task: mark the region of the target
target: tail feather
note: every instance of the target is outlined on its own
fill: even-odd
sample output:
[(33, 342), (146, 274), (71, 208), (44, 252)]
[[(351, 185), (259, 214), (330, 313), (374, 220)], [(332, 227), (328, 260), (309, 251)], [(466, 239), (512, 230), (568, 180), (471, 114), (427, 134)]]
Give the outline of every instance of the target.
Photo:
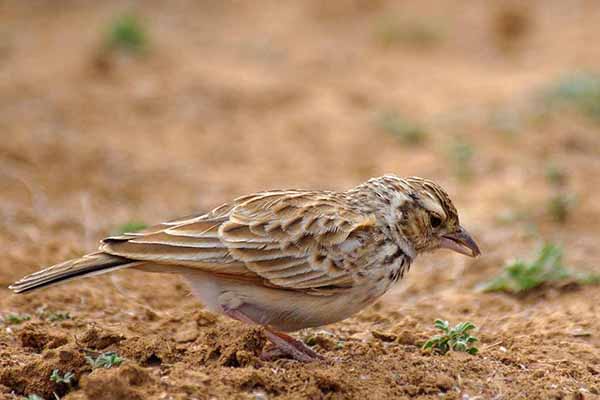
[(102, 274), (116, 270), (142, 264), (143, 262), (133, 260), (123, 257), (115, 256), (105, 253), (100, 252), (87, 255), (77, 259), (73, 259), (41, 270), (31, 274), (12, 284), (9, 288), (16, 293), (23, 293), (65, 282), (76, 278), (92, 276)]

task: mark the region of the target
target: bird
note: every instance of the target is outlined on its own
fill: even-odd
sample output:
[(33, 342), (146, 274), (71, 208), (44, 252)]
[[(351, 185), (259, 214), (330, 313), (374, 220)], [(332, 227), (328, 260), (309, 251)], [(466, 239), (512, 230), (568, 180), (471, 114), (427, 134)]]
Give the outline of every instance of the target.
[(210, 311), (252, 325), (262, 326), (266, 337), (275, 347), (269, 351), (265, 350), (262, 355), (267, 360), (275, 353), (302, 362), (316, 361), (324, 357), (288, 333), (302, 329), (330, 324), (350, 317), (376, 301), (403, 277), (419, 254), (440, 249), (447, 249), (472, 257), (480, 256), (480, 249), (467, 230), (460, 225), (458, 213), (446, 191), (430, 179), (384, 175), (369, 180), (345, 191), (305, 190), (272, 190), (241, 196), (210, 211), (164, 222), (139, 231), (104, 238), (96, 252), (46, 268), (25, 277), (9, 286), (16, 293), (24, 293), (76, 279), (93, 276), (129, 268), (151, 272), (180, 274), (188, 281), (192, 294)]

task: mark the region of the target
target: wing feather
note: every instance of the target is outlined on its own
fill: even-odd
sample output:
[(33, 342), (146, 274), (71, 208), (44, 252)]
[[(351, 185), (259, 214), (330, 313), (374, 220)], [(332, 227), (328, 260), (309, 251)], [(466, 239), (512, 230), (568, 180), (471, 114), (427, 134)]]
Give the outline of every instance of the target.
[(214, 238), (209, 236), (207, 237), (195, 237), (175, 235), (170, 234), (165, 231), (154, 234), (136, 237), (128, 240), (129, 243), (148, 244), (156, 244), (181, 247), (205, 248), (209, 249), (214, 248), (226, 248), (218, 237)]
[(355, 212), (344, 202), (344, 198), (331, 192), (316, 192), (292, 190), (267, 192), (241, 197), (206, 214), (195, 215), (171, 221), (135, 233), (104, 239), (101, 250), (107, 253), (132, 259), (175, 265), (183, 265), (230, 276), (253, 276), (264, 281), (265, 285), (317, 293), (322, 296), (330, 287), (332, 292), (352, 286), (356, 272), (356, 254), (369, 232), (376, 229), (374, 217)]

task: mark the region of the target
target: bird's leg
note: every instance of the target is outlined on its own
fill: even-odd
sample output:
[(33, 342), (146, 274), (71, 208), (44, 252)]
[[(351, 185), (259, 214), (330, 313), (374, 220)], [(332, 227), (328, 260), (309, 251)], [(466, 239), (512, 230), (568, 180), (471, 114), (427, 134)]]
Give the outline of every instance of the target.
[[(279, 332), (270, 327), (266, 326), (265, 328), (265, 334), (270, 341), (276, 345), (280, 349), (284, 351), (289, 351), (288, 354), (298, 360), (306, 362), (325, 359), (325, 358), (313, 350), (303, 342), (293, 337), (282, 332)], [(297, 358), (294, 353), (299, 352), (306, 360)], [(281, 343), (285, 343), (282, 347)], [(291, 351), (287, 350), (291, 347)], [(266, 354), (267, 358), (270, 355)]]
[[(324, 359), (324, 358), (302, 342), (282, 332), (278, 332), (269, 326), (263, 326), (265, 335), (276, 347), (276, 351), (269, 351), (263, 352), (262, 359), (269, 360), (275, 358), (278, 352), (288, 356), (296, 360), (303, 362), (309, 362)], [(227, 316), (242, 322), (252, 325), (256, 325), (258, 324), (238, 309), (225, 309), (224, 311)]]

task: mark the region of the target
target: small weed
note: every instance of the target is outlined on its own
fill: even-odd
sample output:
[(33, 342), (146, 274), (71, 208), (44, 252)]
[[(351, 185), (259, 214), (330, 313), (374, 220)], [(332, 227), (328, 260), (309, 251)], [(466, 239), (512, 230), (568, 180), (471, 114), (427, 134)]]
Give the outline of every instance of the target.
[(399, 44), (408, 44), (416, 47), (425, 48), (430, 48), (438, 44), (442, 41), (444, 34), (438, 25), (429, 20), (401, 19), (394, 15), (386, 15), (379, 18), (377, 21), (374, 35), (376, 40), (382, 45), (386, 47), (390, 47)]
[(123, 358), (120, 357), (117, 353), (113, 352), (108, 352), (100, 355), (96, 358), (89, 356), (85, 356), (85, 358), (90, 365), (94, 369), (100, 368), (104, 368), (108, 369), (114, 366), (119, 366), (123, 362)]
[(46, 319), (51, 322), (61, 321), (68, 320), (72, 318), (69, 312), (52, 312), (47, 315)]
[(448, 321), (437, 319), (434, 324), (436, 328), (440, 329), (444, 333), (441, 335), (435, 335), (423, 344), (422, 348), (425, 350), (429, 349), (434, 352), (441, 354), (445, 354), (449, 351), (467, 352), (472, 355), (478, 354), (478, 348), (473, 345), (479, 340), (475, 337), (470, 335), (469, 332), (477, 327), (470, 322), (462, 322), (450, 329)]
[(569, 217), (570, 213), (574, 206), (576, 202), (576, 198), (574, 196), (566, 194), (560, 192), (555, 194), (548, 200), (547, 209), (549, 215), (553, 221), (560, 223), (564, 223)]
[(313, 345), (314, 347), (317, 343), (317, 340), (316, 336), (312, 335), (307, 337), (306, 337), (304, 341), (305, 344), (312, 347)]
[(547, 213), (554, 222), (562, 223), (566, 222), (570, 215), (571, 211), (574, 207), (577, 199), (575, 195), (568, 193), (565, 188), (568, 178), (567, 174), (564, 169), (561, 168), (555, 164), (549, 164), (546, 168), (545, 174), (547, 182), (551, 186), (553, 193), (547, 202), (546, 209)]
[(45, 305), (40, 307), (36, 310), (36, 314), (42, 319), (52, 322), (68, 320), (72, 318), (69, 312), (51, 312), (47, 311), (47, 307)]
[(36, 394), (31, 394), (23, 398), (26, 400), (44, 400), (44, 399)]
[(31, 319), (31, 316), (26, 314), (9, 314), (5, 316), (4, 316), (2, 320), (4, 324), (9, 325), (15, 325), (20, 324)]
[(600, 123), (600, 74), (596, 74), (580, 72), (564, 77), (554, 84), (541, 91), (541, 96), (545, 104), (550, 108), (563, 107), (571, 108), (584, 115)]
[(554, 163), (551, 163), (546, 166), (545, 175), (546, 179), (549, 184), (554, 187), (561, 187), (565, 185), (567, 181), (568, 176), (565, 170)]
[(563, 256), (563, 251), (559, 246), (547, 243), (543, 246), (534, 260), (530, 262), (519, 260), (512, 261), (505, 266), (501, 275), (481, 285), (479, 289), (486, 292), (499, 291), (511, 293), (522, 293), (540, 286), (548, 282), (552, 282), (571, 279), (580, 284), (594, 284), (600, 281), (600, 275), (590, 274), (573, 271), (565, 267), (562, 260)]
[(144, 229), (148, 226), (144, 223), (139, 221), (130, 221), (117, 227), (112, 233), (115, 235), (121, 235), (127, 233), (131, 233), (139, 231)]
[(454, 173), (459, 180), (466, 181), (470, 180), (472, 178), (473, 174), (472, 160), (475, 153), (473, 146), (467, 142), (461, 139), (455, 139), (454, 143), (451, 144), (449, 151), (449, 157), (454, 165)]
[(379, 115), (376, 121), (378, 128), (399, 139), (403, 143), (409, 145), (415, 145), (423, 143), (427, 136), (426, 131), (418, 125), (404, 118), (395, 112), (384, 112)]
[(75, 375), (71, 372), (67, 372), (63, 375), (61, 377), (60, 372), (58, 369), (54, 369), (51, 374), (50, 379), (51, 381), (56, 383), (59, 384), (63, 383), (68, 385), (71, 386), (75, 377)]
[(138, 54), (142, 53), (146, 50), (148, 41), (146, 32), (140, 20), (134, 14), (125, 14), (117, 17), (111, 22), (106, 40), (106, 48), (110, 50), (119, 50), (124, 52)]

